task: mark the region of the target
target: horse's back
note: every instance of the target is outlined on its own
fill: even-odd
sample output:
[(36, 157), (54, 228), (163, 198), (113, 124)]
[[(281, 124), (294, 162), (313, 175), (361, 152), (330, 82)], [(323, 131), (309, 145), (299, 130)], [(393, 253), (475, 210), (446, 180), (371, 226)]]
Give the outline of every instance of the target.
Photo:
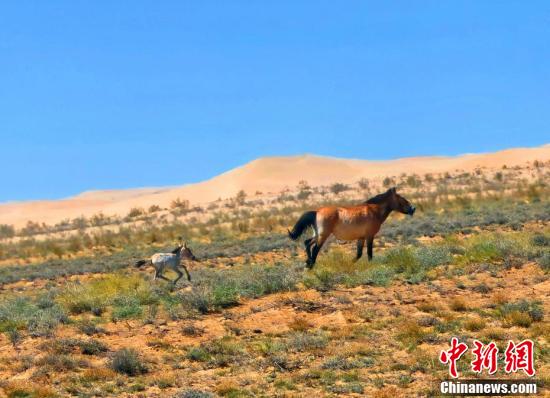
[(368, 206), (362, 205), (357, 206), (347, 206), (339, 207), (331, 206), (318, 209), (318, 222), (322, 223), (321, 228), (326, 233), (333, 233), (337, 239), (344, 240), (353, 240), (363, 238), (368, 235), (374, 235), (380, 229), (380, 224), (375, 219)]
[(156, 253), (151, 257), (151, 261), (155, 264), (155, 263), (159, 264), (160, 263), (167, 263), (171, 261), (175, 258), (175, 254), (169, 253)]

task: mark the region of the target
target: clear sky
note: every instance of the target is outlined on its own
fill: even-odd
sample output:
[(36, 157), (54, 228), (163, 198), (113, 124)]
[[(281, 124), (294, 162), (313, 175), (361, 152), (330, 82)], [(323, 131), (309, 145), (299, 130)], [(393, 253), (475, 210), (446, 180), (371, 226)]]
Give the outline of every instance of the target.
[(60, 1), (12, 1), (0, 3), (0, 201), (66, 197), (85, 190), (183, 184), (199, 181), (262, 156), (309, 153), (366, 159), (387, 159), (406, 156), (492, 151), (515, 146), (535, 146), (550, 142), (550, 1), (252, 1)]

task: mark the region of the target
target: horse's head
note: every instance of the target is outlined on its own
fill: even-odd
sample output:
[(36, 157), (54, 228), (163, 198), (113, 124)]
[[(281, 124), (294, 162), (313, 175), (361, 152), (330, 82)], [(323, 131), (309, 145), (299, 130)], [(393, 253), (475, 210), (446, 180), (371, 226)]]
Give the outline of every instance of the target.
[(180, 250), (180, 254), (181, 258), (188, 259), (194, 261), (198, 261), (196, 257), (193, 254), (189, 247), (188, 247), (186, 242), (183, 242), (183, 243)]
[(400, 213), (407, 214), (413, 216), (416, 209), (409, 201), (402, 196), (397, 194), (395, 186), (388, 191), (392, 210), (402, 212)]

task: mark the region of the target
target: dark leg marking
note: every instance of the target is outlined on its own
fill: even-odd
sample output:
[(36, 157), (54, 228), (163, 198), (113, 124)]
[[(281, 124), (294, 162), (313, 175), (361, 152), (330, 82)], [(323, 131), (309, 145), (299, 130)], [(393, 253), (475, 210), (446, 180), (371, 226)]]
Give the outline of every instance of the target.
[(373, 243), (374, 237), (370, 238), (367, 238), (367, 249), (368, 259), (371, 260), (372, 260), (373, 256)]

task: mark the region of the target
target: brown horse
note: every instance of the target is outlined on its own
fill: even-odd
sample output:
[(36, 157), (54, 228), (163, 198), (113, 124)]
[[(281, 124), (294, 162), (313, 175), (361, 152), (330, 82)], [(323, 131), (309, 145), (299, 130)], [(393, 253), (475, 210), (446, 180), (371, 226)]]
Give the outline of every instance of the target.
[(357, 239), (357, 260), (361, 258), (365, 241), (367, 242), (367, 248), (368, 260), (372, 259), (374, 238), (381, 226), (392, 211), (396, 211), (413, 216), (416, 209), (403, 197), (396, 193), (396, 188), (391, 188), (386, 192), (373, 197), (360, 205), (344, 207), (322, 207), (314, 211), (305, 212), (299, 219), (292, 230), (287, 232), (292, 240), (298, 239), (308, 227), (312, 227), (315, 235), (304, 242), (308, 259), (306, 263), (308, 267), (312, 268), (316, 261), (317, 256), (323, 245), (332, 234), (339, 240), (349, 241)]

